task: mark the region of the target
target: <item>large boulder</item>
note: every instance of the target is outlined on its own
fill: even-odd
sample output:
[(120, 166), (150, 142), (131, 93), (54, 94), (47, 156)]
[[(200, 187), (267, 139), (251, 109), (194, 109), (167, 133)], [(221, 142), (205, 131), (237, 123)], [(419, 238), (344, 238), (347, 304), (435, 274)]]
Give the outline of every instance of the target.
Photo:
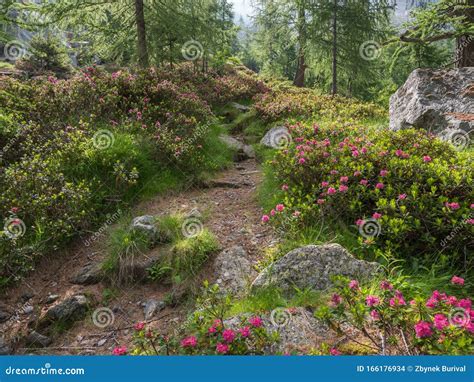
[(220, 287), (223, 290), (231, 294), (238, 294), (246, 290), (248, 286), (250, 286), (251, 282), (257, 275), (251, 263), (247, 258), (247, 254), (244, 248), (239, 246), (234, 246), (223, 251), (217, 256), (214, 262), (214, 265), (216, 277), (216, 282)]
[(275, 149), (280, 149), (285, 148), (291, 143), (292, 139), (291, 135), (287, 127), (283, 126), (278, 126), (270, 129), (265, 135), (262, 139), (260, 143), (264, 146)]
[[(261, 316), (263, 323), (263, 327), (270, 333), (278, 333), (277, 341), (265, 349), (265, 355), (286, 354), (306, 354), (312, 349), (317, 349), (324, 343), (331, 345), (338, 339), (338, 335), (322, 322), (316, 319), (311, 311), (300, 307), (291, 309), (281, 308), (277, 308)], [(224, 321), (225, 327), (237, 330), (254, 314), (242, 314), (231, 318)]]
[(341, 275), (352, 278), (363, 279), (368, 279), (381, 269), (379, 264), (356, 259), (348, 251), (338, 244), (320, 245), (319, 246), (311, 245), (293, 250), (262, 271), (255, 280), (252, 286), (254, 289), (269, 286), (274, 286), (281, 289), (284, 293), (290, 293), (294, 291), (295, 287), (301, 289), (326, 290), (332, 286), (331, 276)]
[(474, 67), (464, 67), (466, 68), (439, 70), (429, 69), (418, 69), (412, 72), (406, 82), (390, 99), (390, 129), (397, 130), (414, 127), (424, 129), (434, 133), (447, 136), (446, 129), (468, 132), (473, 129), (474, 97)]
[(255, 158), (255, 152), (251, 145), (247, 145), (235, 138), (227, 135), (222, 135), (218, 138), (231, 149), (235, 151), (234, 160), (235, 162), (239, 162)]

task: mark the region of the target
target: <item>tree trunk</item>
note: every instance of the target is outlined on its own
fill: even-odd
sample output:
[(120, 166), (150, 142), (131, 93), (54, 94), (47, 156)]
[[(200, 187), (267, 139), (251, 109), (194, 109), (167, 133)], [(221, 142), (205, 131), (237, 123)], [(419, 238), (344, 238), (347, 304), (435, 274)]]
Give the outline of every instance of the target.
[(306, 20), (305, 9), (306, 11), (304, 0), (298, 3), (298, 19), (297, 23), (298, 33), (298, 41), (299, 45), (298, 52), (298, 60), (296, 72), (294, 80), (294, 85), (298, 87), (305, 87), (305, 72), (307, 67), (305, 60), (306, 34)]
[[(474, 66), (474, 35), (464, 35), (456, 40), (456, 66), (460, 68), (465, 67), (470, 67)], [(467, 19), (469, 24), (474, 25), (474, 8), (467, 10)], [(474, 0), (467, 0), (466, 3), (471, 6), (474, 7)]]
[(338, 54), (337, 45), (337, 0), (333, 0), (333, 8), (332, 29), (332, 33), (333, 37), (332, 42), (332, 87), (331, 91), (332, 95), (337, 94), (337, 52)]
[(137, 39), (138, 61), (140, 66), (144, 68), (149, 66), (149, 59), (147, 47), (146, 32), (144, 12), (144, 5), (143, 0), (135, 0), (135, 13), (137, 29), (137, 33), (138, 41)]

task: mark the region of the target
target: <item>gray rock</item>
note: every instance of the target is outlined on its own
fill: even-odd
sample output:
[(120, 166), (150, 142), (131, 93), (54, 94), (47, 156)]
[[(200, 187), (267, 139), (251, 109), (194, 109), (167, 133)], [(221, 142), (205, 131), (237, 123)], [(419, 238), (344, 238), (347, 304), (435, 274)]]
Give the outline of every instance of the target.
[(51, 294), (46, 297), (45, 302), (47, 304), (51, 304), (58, 300), (60, 296), (59, 295), (55, 295)]
[(222, 290), (232, 294), (238, 294), (245, 291), (257, 274), (249, 260), (245, 249), (239, 246), (234, 246), (223, 251), (215, 258), (214, 265), (216, 282)]
[(50, 338), (35, 331), (32, 331), (31, 333), (26, 336), (25, 340), (27, 344), (27, 345), (35, 347), (46, 347), (50, 345), (52, 341), (51, 338)]
[(25, 305), (27, 306), (22, 307), (21, 312), (26, 315), (33, 313), (34, 309), (33, 306), (29, 305)]
[(390, 129), (397, 130), (414, 127), (424, 129), (437, 134), (442, 134), (446, 128), (461, 129), (466, 132), (473, 129), (473, 121), (468, 119), (469, 113), (471, 117), (474, 110), (474, 67), (464, 67), (466, 68), (437, 70), (431, 69), (417, 69), (411, 73), (406, 82), (390, 99)]
[(11, 354), (12, 351), (9, 345), (5, 339), (4, 337), (0, 337), (0, 356), (3, 355), (7, 355)]
[(223, 142), (230, 148), (236, 151), (234, 158), (234, 161), (238, 162), (246, 160), (255, 158), (255, 152), (253, 148), (249, 145), (243, 143), (235, 138), (226, 135), (222, 135), (218, 138)]
[(71, 322), (79, 320), (83, 318), (87, 311), (88, 307), (88, 302), (87, 298), (83, 295), (77, 295), (72, 297), (65, 300), (49, 309), (41, 321), (44, 324), (61, 321), (66, 322)]
[(291, 293), (295, 287), (303, 290), (309, 288), (316, 290), (326, 290), (332, 286), (331, 277), (338, 275), (360, 279), (366, 279), (372, 276), (382, 268), (378, 264), (355, 259), (348, 251), (338, 244), (320, 245), (319, 246), (311, 245), (293, 250), (262, 271), (255, 280), (252, 287), (257, 288), (273, 285), (279, 288), (286, 293)]
[[(263, 322), (263, 327), (270, 333), (278, 333), (278, 341), (265, 349), (266, 355), (292, 353), (307, 354), (308, 351), (315, 348), (319, 348), (322, 343), (333, 344), (337, 339), (337, 334), (324, 324), (315, 318), (312, 313), (304, 308), (299, 307), (290, 309), (282, 308), (276, 308), (271, 312), (260, 316)], [(225, 326), (230, 328), (237, 329), (244, 325), (248, 325), (248, 319), (255, 314), (243, 314), (224, 321)]]
[(77, 273), (70, 281), (72, 284), (81, 285), (94, 285), (99, 283), (104, 277), (101, 264), (88, 264)]
[(150, 215), (147, 215), (134, 218), (131, 224), (131, 229), (137, 230), (142, 232), (146, 234), (152, 242), (158, 241), (159, 237), (159, 231), (156, 222), (156, 217)]
[(144, 303), (144, 312), (145, 320), (147, 321), (153, 318), (154, 315), (158, 313), (165, 308), (166, 304), (162, 301), (158, 301), (154, 299), (151, 299)]
[(270, 129), (265, 135), (262, 139), (260, 143), (265, 146), (271, 148), (276, 149), (280, 149), (285, 148), (291, 143), (292, 139), (291, 135), (288, 129), (284, 126), (278, 126)]
[(103, 339), (102, 339), (97, 342), (97, 346), (100, 347), (104, 345), (107, 341), (107, 338)]

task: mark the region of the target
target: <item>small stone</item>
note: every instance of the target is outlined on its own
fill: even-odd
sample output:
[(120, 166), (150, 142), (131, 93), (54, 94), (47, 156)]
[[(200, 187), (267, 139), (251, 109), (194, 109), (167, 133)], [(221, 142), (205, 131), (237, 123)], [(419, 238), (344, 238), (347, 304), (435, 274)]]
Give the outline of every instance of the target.
[(50, 304), (54, 303), (57, 299), (58, 300), (60, 296), (58, 295), (50, 295), (52, 294), (48, 295), (45, 301), (46, 304)]
[(92, 285), (97, 284), (103, 279), (103, 274), (101, 264), (88, 264), (83, 268), (70, 280), (72, 284), (79, 285)]
[(27, 344), (30, 346), (37, 347), (46, 347), (50, 345), (52, 341), (50, 338), (35, 331), (32, 331), (25, 339)]
[(107, 339), (100, 339), (102, 340), (98, 341), (97, 346), (100, 347), (104, 345), (107, 341)]
[(134, 218), (131, 224), (131, 229), (138, 231), (144, 232), (152, 242), (158, 241), (159, 237), (159, 232), (156, 223), (156, 218), (150, 215), (147, 215)]
[(144, 312), (145, 320), (149, 320), (157, 313), (164, 309), (166, 305), (164, 301), (158, 301), (154, 299), (150, 299), (145, 303)]

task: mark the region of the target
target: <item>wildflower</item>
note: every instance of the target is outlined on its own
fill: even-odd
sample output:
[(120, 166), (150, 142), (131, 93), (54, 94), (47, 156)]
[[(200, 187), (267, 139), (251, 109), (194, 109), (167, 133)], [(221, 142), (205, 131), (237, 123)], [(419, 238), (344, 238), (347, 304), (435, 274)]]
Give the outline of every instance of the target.
[(337, 192), (335, 188), (331, 187), (328, 189), (328, 194), (331, 195), (337, 194), (335, 193)]
[(344, 185), (342, 185), (339, 187), (339, 191), (342, 192), (347, 192), (348, 190), (348, 186)]
[(474, 219), (470, 219), (466, 220), (466, 223), (472, 225), (474, 225)]
[(351, 280), (349, 283), (349, 288), (353, 290), (355, 290), (359, 289), (359, 284), (357, 280)]
[(213, 326), (211, 326), (208, 330), (208, 334), (213, 334), (217, 332), (217, 329)]
[(423, 161), (426, 163), (428, 163), (432, 161), (432, 158), (430, 156), (426, 155), (427, 156), (423, 156)]
[(431, 324), (429, 322), (423, 321), (419, 321), (414, 327), (416, 333), (416, 337), (419, 338), (423, 338), (430, 337), (432, 334)]
[(466, 298), (467, 299), (462, 299), (457, 302), (457, 306), (467, 310), (468, 309), (472, 309), (472, 301), (470, 299)]
[(305, 158), (300, 158), (299, 160), (299, 164), (304, 164), (306, 162)]
[(332, 295), (331, 300), (331, 304), (336, 307), (342, 303), (342, 297), (338, 294), (336, 293)]
[(274, 209), (272, 209), (270, 213), (271, 216), (275, 216), (276, 214), (276, 210)]
[(438, 305), (438, 301), (437, 300), (433, 298), (429, 298), (426, 303), (425, 306), (429, 308), (433, 308), (437, 306)]
[(454, 285), (462, 285), (460, 286), (464, 285), (465, 280), (462, 278), (457, 276), (453, 276), (451, 280), (451, 283)]
[(363, 178), (360, 182), (361, 185), (366, 186), (368, 185), (368, 180), (364, 179)]
[(181, 341), (181, 346), (184, 347), (195, 347), (197, 344), (197, 339), (195, 336), (191, 336), (186, 338)]
[(275, 208), (277, 212), (283, 212), (285, 208), (283, 204), (278, 204)]
[(246, 326), (242, 328), (239, 331), (242, 337), (245, 338), (249, 337), (250, 335), (250, 327)]
[(354, 174), (355, 177), (360, 176), (362, 174), (361, 171), (355, 171)]
[(235, 334), (233, 330), (231, 329), (227, 329), (223, 331), (222, 335), (225, 342), (230, 343), (234, 340), (235, 336)]
[(460, 208), (460, 207), (459, 203), (455, 202), (451, 202), (453, 203), (447, 203), (445, 204), (447, 208), (448, 208), (452, 210), (456, 210)]
[(443, 330), (445, 327), (449, 326), (449, 322), (447, 318), (444, 314), (436, 314), (434, 317), (434, 324), (435, 328), (439, 330)]
[(385, 185), (382, 183), (377, 183), (376, 188), (377, 189), (381, 190), (385, 188)]
[(136, 331), (140, 331), (144, 329), (145, 325), (146, 324), (142, 322), (138, 322), (140, 323), (136, 323), (134, 326), (134, 328)]
[(347, 183), (349, 181), (349, 177), (345, 176), (343, 177), (341, 177), (340, 180), (341, 183)]
[(127, 348), (124, 346), (120, 347), (117, 347), (113, 349), (113, 355), (118, 356), (123, 356), (127, 354)]
[(385, 280), (380, 283), (380, 288), (384, 290), (392, 290), (393, 288), (392, 284), (388, 281)]
[(342, 355), (342, 353), (338, 350), (336, 348), (332, 348), (330, 351), (330, 354), (334, 356)]
[(318, 205), (322, 205), (325, 204), (326, 200), (325, 202), (325, 199), (318, 199), (317, 202)]
[(321, 184), (322, 188), (323, 186), (324, 188), (329, 186), (329, 182), (323, 181)]
[(249, 318), (249, 323), (253, 326), (257, 328), (262, 326), (263, 324), (263, 322), (261, 318), (257, 316), (256, 316)]
[(19, 208), (17, 207), (13, 207), (12, 206), (11, 211), (13, 214), (17, 214), (19, 212)]
[(380, 172), (380, 176), (383, 177), (387, 176), (389, 172), (388, 170), (383, 170)]
[(293, 217), (297, 217), (296, 218), (300, 216), (301, 214), (301, 212), (300, 211), (296, 211), (293, 213)]
[(283, 184), (285, 185), (282, 185), (282, 191), (288, 191), (289, 187), (287, 184)]
[(370, 307), (379, 305), (380, 301), (379, 297), (371, 295), (368, 295), (366, 298), (366, 305)]
[(220, 354), (224, 354), (228, 353), (229, 349), (229, 346), (227, 344), (217, 343), (216, 347), (216, 351)]
[(395, 296), (389, 300), (389, 305), (392, 307), (400, 306), (404, 306), (406, 305), (406, 301), (405, 301), (403, 296), (401, 292), (400, 291), (396, 291), (395, 294)]
[(331, 170), (330, 173), (332, 175), (336, 175), (340, 172), (336, 170), (335, 170)]
[(405, 200), (407, 197), (407, 195), (405, 194), (400, 194), (398, 197), (399, 200)]
[(380, 315), (378, 311), (374, 310), (373, 309), (370, 313), (371, 318), (375, 321), (380, 319)]
[(376, 212), (376, 213), (373, 214), (373, 219), (374, 219), (378, 220), (382, 218), (382, 214)]
[(216, 328), (221, 326), (222, 325), (222, 321), (219, 319), (215, 319), (213, 323), (213, 326), (217, 327)]
[(357, 158), (357, 156), (358, 158), (360, 154), (358, 150), (353, 150), (352, 152), (352, 156)]
[(263, 215), (262, 219), (261, 219), (263, 223), (268, 223), (270, 221), (270, 217), (267, 215)]
[(363, 226), (365, 222), (363, 219), (359, 219), (354, 223), (358, 226)]

